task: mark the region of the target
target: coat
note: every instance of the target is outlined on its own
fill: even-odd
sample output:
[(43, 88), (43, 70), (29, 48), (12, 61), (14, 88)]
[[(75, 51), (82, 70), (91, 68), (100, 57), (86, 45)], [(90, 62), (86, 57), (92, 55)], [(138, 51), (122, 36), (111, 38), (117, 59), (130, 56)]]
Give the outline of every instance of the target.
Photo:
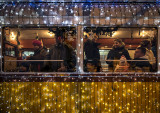
[[(134, 71), (135, 69), (135, 72), (137, 67), (143, 72), (148, 72), (152, 71), (152, 66), (149, 61), (133, 61), (131, 64), (131, 65)], [(135, 60), (148, 60), (145, 56), (143, 57), (132, 59)]]
[(84, 44), (84, 51), (87, 59), (95, 59), (100, 60), (100, 55), (98, 46), (101, 45), (99, 43), (95, 43), (95, 42), (88, 39)]
[[(29, 60), (44, 60), (47, 54), (47, 49), (45, 48), (41, 48), (43, 47), (39, 48), (39, 49), (34, 51), (34, 55), (29, 58)], [(40, 61), (36, 62), (32, 61), (30, 62), (31, 66), (30, 70), (34, 72), (39, 72), (43, 70), (44, 66), (44, 62), (42, 61)]]
[(48, 62), (47, 66), (49, 63), (50, 67), (49, 65), (50, 68), (50, 71), (57, 72), (59, 68), (61, 68), (62, 65), (66, 67), (68, 72), (75, 71), (76, 60), (75, 53), (74, 49), (68, 44), (64, 43), (60, 44), (56, 44), (51, 47), (49, 51), (48, 58), (46, 59), (51, 60), (64, 60), (62, 61), (54, 61)]
[[(107, 59), (105, 60), (119, 60), (123, 54), (125, 56), (127, 60), (130, 60), (131, 59), (127, 49), (126, 50), (124, 46), (120, 46), (122, 47), (115, 48), (113, 47), (109, 52), (107, 56)], [(118, 63), (119, 62), (110, 61), (106, 61), (106, 62), (109, 66), (109, 70), (113, 71)]]
[[(84, 50), (86, 58), (86, 63), (84, 64), (90, 63), (96, 67), (96, 71), (99, 72), (101, 68), (100, 57), (99, 48), (98, 47), (100, 44), (88, 39), (84, 44)], [(87, 71), (89, 70), (84, 70)]]

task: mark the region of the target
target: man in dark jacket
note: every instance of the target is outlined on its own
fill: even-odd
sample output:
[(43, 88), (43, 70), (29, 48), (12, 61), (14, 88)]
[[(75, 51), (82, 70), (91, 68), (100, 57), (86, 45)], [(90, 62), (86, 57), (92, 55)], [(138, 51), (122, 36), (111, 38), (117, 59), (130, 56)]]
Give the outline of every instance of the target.
[[(134, 59), (132, 59), (137, 61), (133, 61), (131, 66), (136, 70), (137, 69), (141, 70), (139, 71), (147, 72), (152, 71), (152, 66), (149, 62), (146, 56), (145, 57), (146, 51), (147, 50), (143, 47), (139, 47), (135, 50)], [(141, 61), (142, 60), (144, 61)]]
[[(95, 69), (95, 71), (99, 72), (101, 70), (100, 55), (98, 46), (101, 44), (97, 43), (96, 42), (96, 37), (91, 37), (93, 38), (88, 38), (86, 42), (84, 44), (84, 50), (86, 58), (86, 68), (88, 65), (92, 65)], [(87, 69), (86, 71), (90, 70), (91, 69)]]
[[(125, 56), (126, 59), (129, 60), (131, 59), (127, 49), (125, 49), (125, 45), (122, 41), (121, 39), (115, 39), (114, 42), (113, 47), (109, 52), (106, 60), (120, 60), (120, 59), (122, 55)], [(109, 71), (113, 71), (114, 70), (116, 66), (119, 62), (113, 61), (106, 61), (107, 64), (109, 64)]]
[[(46, 48), (45, 48), (41, 46), (41, 42), (38, 40), (34, 40), (32, 43), (34, 47), (34, 55), (28, 58), (28, 60), (44, 60), (47, 54), (47, 52)], [(32, 61), (29, 63), (31, 63), (31, 67), (30, 70), (35, 72), (39, 72), (43, 70), (44, 66), (44, 62), (42, 61), (34, 61), (36, 62)]]
[(55, 44), (51, 47), (49, 52), (48, 57), (47, 59), (50, 60), (58, 60), (60, 61), (56, 61), (48, 62), (49, 66), (50, 64), (50, 68), (51, 70), (49, 71), (60, 72), (70, 72), (75, 71), (76, 60), (75, 53), (74, 49), (68, 44), (64, 42), (64, 40), (61, 36), (57, 36), (59, 37), (56, 37), (56, 44)]

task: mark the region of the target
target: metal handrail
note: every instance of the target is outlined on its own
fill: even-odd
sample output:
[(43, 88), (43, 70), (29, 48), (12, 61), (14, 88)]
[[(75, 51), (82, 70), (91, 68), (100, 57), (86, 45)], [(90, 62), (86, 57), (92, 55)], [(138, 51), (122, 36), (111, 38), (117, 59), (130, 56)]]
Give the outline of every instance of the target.
[[(22, 62), (25, 61), (23, 62), (32, 61), (37, 61), (35, 62), (42, 61), (65, 61), (63, 60), (5, 60), (5, 62), (9, 62), (14, 61), (12, 62), (18, 61)], [(147, 61), (152, 62), (154, 60), (125, 60), (128, 61)], [(121, 61), (119, 60), (96, 60), (99, 61)], [(86, 60), (89, 61), (95, 61), (93, 60)]]

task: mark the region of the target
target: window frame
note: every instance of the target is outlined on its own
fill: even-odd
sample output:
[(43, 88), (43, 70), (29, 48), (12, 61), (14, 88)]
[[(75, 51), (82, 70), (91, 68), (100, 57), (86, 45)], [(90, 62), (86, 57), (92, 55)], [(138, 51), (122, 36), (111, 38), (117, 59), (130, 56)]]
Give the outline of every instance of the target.
[[(76, 48), (77, 52), (76, 57), (77, 60), (76, 65), (76, 71), (74, 72), (4, 72), (2, 68), (3, 68), (3, 51), (4, 53), (3, 49), (2, 48), (1, 50), (2, 55), (1, 60), (1, 73), (4, 74), (28, 74), (26, 75), (33, 74), (39, 74), (37, 75), (44, 74), (42, 75), (48, 74), (52, 74), (59, 75), (63, 74), (68, 76), (69, 75), (75, 74), (76, 75), (84, 75), (82, 74), (89, 75), (103, 75), (107, 76), (107, 75), (111, 74), (115, 75), (114, 74), (122, 75), (121, 74), (125, 75), (126, 73), (126, 75), (133, 74), (137, 75), (140, 74), (156, 74), (160, 73), (160, 57), (158, 57), (158, 55), (160, 52), (160, 47), (158, 46), (157, 47), (157, 72), (84, 72), (83, 67), (83, 62), (82, 62), (84, 59), (83, 51), (84, 53), (83, 48), (83, 40), (84, 34), (82, 33), (85, 26), (86, 27), (88, 26), (78, 25), (73, 27), (77, 28), (76, 29)], [(158, 41), (157, 45), (158, 45), (160, 45), (160, 27), (153, 27), (157, 29), (157, 41)], [(1, 28), (1, 32), (2, 32), (0, 40), (1, 40), (1, 44), (2, 46), (0, 47), (3, 48), (4, 44), (3, 35), (3, 31), (2, 33), (3, 28)], [(38, 26), (35, 28), (41, 27), (39, 28), (43, 27), (48, 28), (46, 27), (50, 28), (47, 26)], [(135, 28), (133, 27), (129, 27), (125, 26), (127, 27), (119, 27), (122, 28)], [(25, 26), (26, 27), (33, 28), (30, 26), (24, 25), (22, 28)], [(56, 25), (59, 27), (64, 27), (66, 26), (60, 25)], [(10, 27), (12, 28), (16, 28), (16, 27), (11, 25)], [(145, 28), (143, 27), (135, 27), (138, 28)], [(144, 27), (147, 28), (154, 28), (152, 27)], [(96, 27), (100, 27), (98, 26), (93, 26)], [(109, 27), (107, 26), (102, 26), (105, 27)], [(2, 27), (6, 27), (8, 26), (4, 26)], [(66, 27), (68, 27), (67, 25)], [(80, 53), (82, 54), (79, 54)]]

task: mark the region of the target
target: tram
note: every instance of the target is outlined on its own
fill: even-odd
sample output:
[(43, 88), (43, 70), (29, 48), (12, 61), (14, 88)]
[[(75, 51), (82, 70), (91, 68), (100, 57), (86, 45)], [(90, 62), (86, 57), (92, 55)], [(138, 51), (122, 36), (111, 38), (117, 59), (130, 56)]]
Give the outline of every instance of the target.
[(160, 57), (158, 56), (160, 52), (160, 2), (156, 0), (69, 0), (0, 0), (0, 112), (4, 113), (6, 112), (10, 113), (32, 112), (37, 113), (41, 112), (62, 113), (60, 112), (69, 113), (106, 113), (113, 112), (118, 113), (125, 112), (147, 112), (160, 113)]

